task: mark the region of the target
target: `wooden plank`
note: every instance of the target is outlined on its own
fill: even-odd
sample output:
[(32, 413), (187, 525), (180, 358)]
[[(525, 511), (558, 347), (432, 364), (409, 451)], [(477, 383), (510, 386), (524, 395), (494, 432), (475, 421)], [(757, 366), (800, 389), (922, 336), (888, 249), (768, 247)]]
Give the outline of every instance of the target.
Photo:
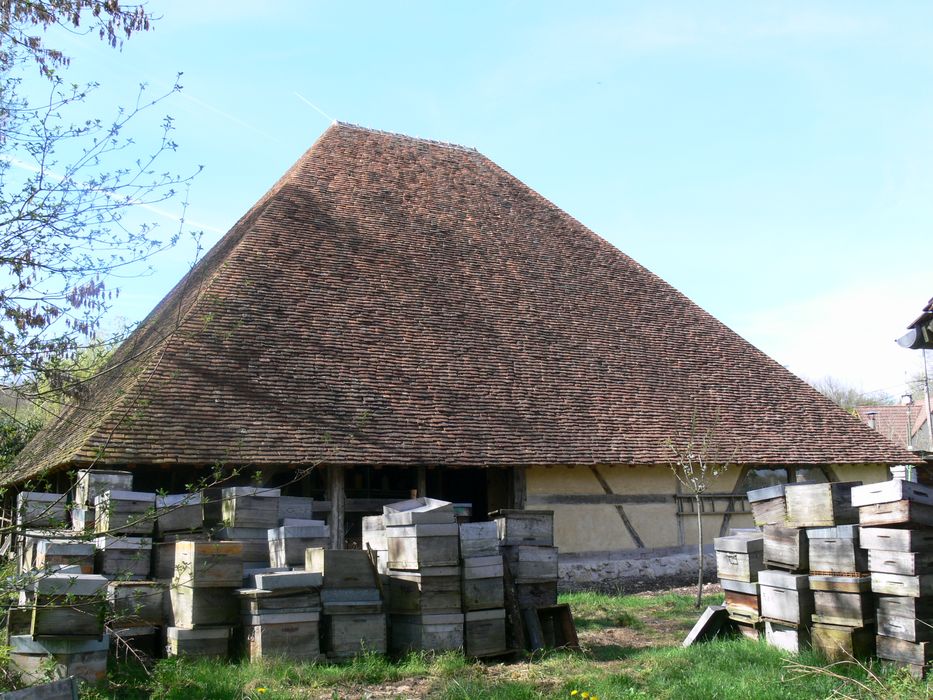
[(706, 641), (717, 636), (726, 624), (727, 625), (729, 616), (725, 606), (709, 606), (702, 615), (683, 641), (681, 646), (688, 647), (700, 641)]
[(908, 552), (924, 552), (933, 551), (933, 530), (925, 529), (910, 529), (875, 527), (860, 527), (860, 544), (863, 549)]
[(747, 554), (763, 553), (764, 549), (764, 534), (759, 532), (746, 532), (746, 533), (714, 538), (714, 549), (717, 551)]
[(529, 496), (527, 500), (527, 506), (552, 505), (662, 505), (671, 503), (671, 494), (627, 494), (603, 493), (601, 494), (544, 494)]
[(933, 575), (929, 574), (914, 576), (904, 576), (895, 574), (879, 573), (873, 572), (871, 576), (872, 584), (872, 589), (875, 593), (907, 597), (916, 597), (933, 595)]
[(851, 491), (854, 486), (858, 486), (862, 482), (833, 482), (829, 483), (799, 484), (789, 484), (785, 486), (785, 495), (787, 510), (787, 525), (793, 527), (827, 527), (858, 522), (858, 511), (851, 504)]
[(878, 658), (893, 660), (916, 665), (925, 665), (933, 659), (933, 642), (911, 642), (887, 636), (878, 635), (876, 639)]
[[(933, 526), (933, 505), (922, 504), (911, 501), (903, 500), (894, 502), (859, 507), (859, 523), (864, 526), (907, 525)], [(862, 546), (866, 546), (863, 540)]]
[(853, 488), (851, 494), (852, 506), (859, 507), (906, 500), (924, 504), (933, 505), (933, 489), (918, 483), (897, 479), (884, 482), (868, 484)]
[(69, 676), (68, 678), (32, 686), (18, 690), (4, 692), (0, 693), (0, 700), (78, 700), (78, 682), (75, 676)]
[(345, 476), (343, 468), (336, 465), (327, 465), (327, 477), (328, 497), (331, 504), (331, 508), (328, 519), (328, 524), (330, 528), (331, 550), (341, 550), (345, 548), (345, 515), (346, 509)]
[(903, 575), (916, 575), (933, 573), (933, 551), (925, 552), (902, 552), (879, 550), (868, 550), (868, 569), (873, 572), (898, 574)]
[(809, 576), (809, 586), (812, 591), (830, 591), (844, 593), (866, 593), (871, 591), (871, 581), (870, 576), (862, 576), (858, 577), (846, 576), (816, 575)]

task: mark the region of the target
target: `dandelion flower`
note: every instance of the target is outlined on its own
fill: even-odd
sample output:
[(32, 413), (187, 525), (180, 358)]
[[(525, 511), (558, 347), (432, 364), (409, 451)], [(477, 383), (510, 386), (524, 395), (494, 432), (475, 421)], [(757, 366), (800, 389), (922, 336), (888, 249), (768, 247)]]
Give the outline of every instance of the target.
[(584, 691), (581, 695), (581, 697), (585, 700), (590, 697), (590, 694), (588, 692)]
[(263, 694), (267, 692), (267, 688), (263, 687), (259, 687), (256, 689), (258, 694)]
[(579, 691), (575, 689), (571, 691), (570, 695), (573, 696), (577, 696), (579, 693)]

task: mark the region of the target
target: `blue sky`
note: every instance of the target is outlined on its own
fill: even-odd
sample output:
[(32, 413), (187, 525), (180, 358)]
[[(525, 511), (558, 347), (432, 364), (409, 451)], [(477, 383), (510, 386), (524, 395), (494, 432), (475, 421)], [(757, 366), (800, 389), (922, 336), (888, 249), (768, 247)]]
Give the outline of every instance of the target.
[[(161, 17), (152, 32), (132, 37), (119, 54), (88, 37), (63, 37), (60, 44), (73, 58), (70, 79), (93, 78), (102, 84), (95, 100), (102, 105), (128, 102), (140, 81), (162, 90), (183, 70), (184, 91), (159, 107), (176, 118), (177, 168), (206, 167), (191, 189), (188, 219), (204, 226), (208, 244), (216, 240), (319, 136), (332, 119), (475, 147), (674, 286), (787, 367), (804, 377), (832, 375), (865, 389), (901, 393), (904, 376), (919, 369), (919, 356), (892, 343), (933, 293), (933, 52), (933, 4), (856, 2), (615, 2), (603, 3), (467, 2), (152, 1), (149, 8)], [(157, 275), (125, 282), (116, 313), (138, 321), (186, 270), (192, 250), (182, 246), (157, 260)]]

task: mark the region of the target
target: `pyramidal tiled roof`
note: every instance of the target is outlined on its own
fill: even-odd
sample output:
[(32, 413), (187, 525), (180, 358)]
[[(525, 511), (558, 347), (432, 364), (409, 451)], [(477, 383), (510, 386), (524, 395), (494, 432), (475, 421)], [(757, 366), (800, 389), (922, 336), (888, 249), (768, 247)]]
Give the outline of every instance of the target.
[(212, 464), (219, 460), (252, 465), (330, 463), (477, 465), (663, 463), (667, 455), (661, 441), (685, 434), (694, 414), (715, 419), (718, 438), (743, 463), (800, 463), (911, 462), (913, 458), (837, 407), (644, 268), (474, 150), (335, 123), (174, 289), (118, 350), (111, 367), (82, 402), (37, 436), (20, 456), (14, 480), (63, 464)]

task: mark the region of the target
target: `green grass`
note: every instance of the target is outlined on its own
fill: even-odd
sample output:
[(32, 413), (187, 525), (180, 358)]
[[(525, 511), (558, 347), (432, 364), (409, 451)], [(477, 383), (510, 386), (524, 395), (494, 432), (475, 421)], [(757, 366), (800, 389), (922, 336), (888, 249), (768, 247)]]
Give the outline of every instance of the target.
[[(152, 698), (166, 700), (198, 698), (208, 700), (294, 700), (310, 698), (358, 698), (378, 689), (382, 698), (419, 696), (455, 700), (547, 700), (552, 698), (579, 699), (584, 691), (603, 700), (617, 698), (685, 700), (728, 697), (756, 700), (806, 700), (829, 697), (842, 689), (847, 697), (910, 700), (933, 697), (933, 682), (917, 682), (900, 669), (876, 662), (868, 668), (851, 665), (833, 667), (843, 678), (835, 678), (825, 673), (801, 674), (789, 667), (794, 661), (817, 668), (824, 662), (811, 653), (792, 658), (776, 649), (740, 638), (722, 639), (684, 649), (678, 644), (698, 616), (691, 596), (675, 594), (615, 596), (580, 592), (561, 598), (571, 604), (584, 647), (581, 652), (549, 651), (510, 664), (473, 662), (458, 653), (412, 654), (394, 661), (371, 653), (344, 664), (267, 662), (253, 664), (175, 659), (159, 661), (150, 677), (138, 667), (126, 663), (115, 665), (108, 682), (81, 695), (88, 700)], [(638, 635), (637, 643), (618, 643), (618, 633)], [(703, 604), (715, 604), (719, 597), (711, 597)]]

